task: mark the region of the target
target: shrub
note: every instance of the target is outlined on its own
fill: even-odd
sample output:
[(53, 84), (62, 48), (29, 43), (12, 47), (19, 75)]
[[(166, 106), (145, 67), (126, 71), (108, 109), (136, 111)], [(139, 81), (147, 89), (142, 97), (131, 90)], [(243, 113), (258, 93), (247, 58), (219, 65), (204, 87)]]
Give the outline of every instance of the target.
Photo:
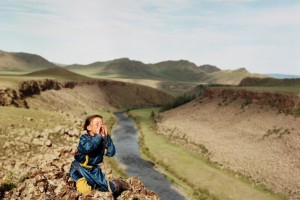
[(180, 106), (193, 100), (194, 98), (195, 100), (195, 95), (186, 95), (185, 93), (185, 95), (177, 97), (173, 102), (170, 102), (163, 105), (159, 112), (163, 112)]
[(4, 182), (6, 183), (2, 183), (0, 187), (0, 197), (2, 198), (3, 197), (5, 192), (8, 191), (9, 191), (16, 187), (16, 185), (15, 184), (11, 182), (6, 182), (8, 183)]

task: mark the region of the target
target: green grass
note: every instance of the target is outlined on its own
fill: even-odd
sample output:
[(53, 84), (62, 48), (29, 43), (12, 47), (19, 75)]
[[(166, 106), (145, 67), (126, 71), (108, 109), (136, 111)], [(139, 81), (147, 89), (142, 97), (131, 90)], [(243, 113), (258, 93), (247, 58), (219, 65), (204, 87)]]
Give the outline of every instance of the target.
[(142, 109), (130, 111), (130, 115), (133, 116), (138, 123), (139, 131), (141, 135), (141, 147), (144, 154), (154, 162), (159, 165), (174, 182), (185, 187), (189, 198), (194, 199), (262, 199), (284, 199), (279, 195), (275, 195), (261, 186), (253, 184), (242, 176), (237, 175), (221, 169), (217, 166), (199, 155), (188, 150), (181, 146), (172, 143), (169, 138), (155, 134), (151, 117), (151, 113), (154, 109)]
[(9, 191), (16, 187), (17, 186), (13, 183), (9, 182), (5, 182), (1, 184), (0, 185), (0, 198), (3, 197), (4, 193), (7, 191)]
[(65, 123), (67, 122), (63, 119), (66, 118), (60, 113), (41, 110), (37, 110), (21, 108), (11, 107), (0, 107), (0, 128), (4, 128), (10, 126), (14, 126), (18, 128), (27, 128), (41, 131), (45, 128), (53, 128), (57, 125), (61, 123)]
[(58, 67), (54, 68), (45, 69), (41, 70), (32, 72), (25, 75), (23, 76), (34, 77), (49, 78), (56, 79), (62, 81), (69, 81), (88, 80), (92, 80), (92, 78), (75, 73), (64, 68)]

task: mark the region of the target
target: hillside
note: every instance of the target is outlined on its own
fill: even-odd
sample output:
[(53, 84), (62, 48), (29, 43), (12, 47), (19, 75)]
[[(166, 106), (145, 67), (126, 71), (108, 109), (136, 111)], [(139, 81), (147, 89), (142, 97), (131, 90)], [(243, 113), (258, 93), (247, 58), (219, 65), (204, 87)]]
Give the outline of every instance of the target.
[(2, 51), (0, 49), (0, 71), (5, 71), (24, 72), (28, 72), (36, 70), (51, 68), (56, 67), (56, 65), (50, 62), (44, 58), (38, 55), (25, 53), (13, 53)]
[(199, 66), (199, 69), (203, 71), (203, 72), (210, 73), (221, 71), (222, 70), (217, 67), (212, 65), (205, 64), (207, 65), (203, 65)]
[(84, 74), (91, 75), (106, 76), (124, 78), (154, 78), (154, 76), (150, 71), (147, 65), (143, 64), (142, 62), (131, 60), (127, 58), (119, 58), (121, 59), (117, 59), (105, 62), (97, 62), (87, 65), (73, 65), (67, 66), (67, 69)]
[(300, 178), (300, 161), (299, 157), (300, 153), (300, 120), (299, 116), (300, 106), (300, 99), (298, 95), (290, 94), (268, 93), (269, 92), (260, 93), (251, 91), (222, 88), (202, 88), (202, 95), (190, 102), (174, 109), (162, 113), (157, 116), (157, 128), (160, 134), (166, 135), (172, 139), (181, 141), (180, 144), (185, 144), (190, 149), (197, 149), (205, 155), (210, 161), (215, 163), (222, 169), (233, 171), (249, 178), (257, 184), (261, 184), (277, 193), (282, 193), (289, 199), (299, 199)]
[[(244, 68), (236, 70), (221, 70), (217, 67), (209, 64), (198, 66), (191, 62), (186, 60), (169, 61), (165, 61), (153, 64), (146, 64), (142, 62), (123, 58), (102, 62), (96, 62), (86, 65), (75, 64), (66, 66), (67, 65), (58, 64), (66, 69), (77, 74), (72, 74), (61, 69), (57, 69), (58, 66), (37, 55), (24, 53), (11, 53), (0, 51), (0, 74), (5, 76), (16, 73), (22, 74), (35, 71), (41, 71), (28, 75), (34, 78), (41, 77), (58, 78), (61, 80), (81, 80), (88, 77), (92, 78), (118, 80), (128, 82), (136, 83), (156, 88), (173, 95), (180, 95), (198, 84), (226, 84), (237, 85), (244, 77), (266, 77), (263, 75), (250, 73)], [(8, 80), (6, 85), (10, 84), (9, 78), (5, 77), (3, 78)], [(55, 70), (47, 70), (47, 69), (55, 68)], [(84, 77), (77, 75), (78, 74), (83, 75)]]
[[(68, 173), (77, 145), (84, 119), (89, 115), (97, 113), (103, 115), (106, 123), (110, 129), (115, 121), (112, 112), (135, 107), (157, 106), (173, 98), (158, 90), (144, 86), (116, 81), (99, 81), (101, 80), (60, 82), (52, 79), (42, 79), (38, 80), (29, 80), (20, 82), (18, 88), (10, 88), (0, 89), (0, 156), (3, 160), (0, 165), (0, 199), (31, 199), (35, 198), (46, 199), (60, 198), (65, 199), (80, 199), (84, 198), (74, 189), (74, 183), (69, 177)], [(123, 193), (116, 199), (128, 199), (132, 197), (140, 199), (160, 199), (155, 193), (147, 189), (136, 176), (125, 180), (131, 184), (132, 190)], [(117, 168), (116, 160), (109, 158), (102, 167), (109, 179), (120, 176), (121, 167)], [(94, 198), (111, 199), (110, 193), (93, 192), (90, 197)]]
[(241, 69), (233, 70), (223, 70), (214, 72), (210, 74), (208, 78), (205, 79), (205, 82), (212, 84), (219, 84), (234, 85), (238, 85), (242, 79), (243, 79), (246, 77), (267, 77), (264, 75), (258, 74), (254, 74), (249, 72), (244, 68), (239, 68)]
[[(171, 101), (173, 97), (153, 88), (136, 84), (114, 81), (102, 81), (98, 80), (86, 81), (79, 81), (59, 82), (55, 80), (47, 79), (43, 79), (41, 80), (34, 80), (24, 81), (19, 84), (19, 88), (15, 89), (10, 88), (0, 89), (0, 105), (5, 106), (12, 106), (32, 108), (37, 109), (41, 108), (46, 110), (57, 111), (66, 109), (70, 112), (76, 112), (78, 106), (82, 109), (84, 108), (90, 111), (89, 104), (96, 106), (99, 103), (99, 108), (103, 105), (108, 108), (125, 109), (139, 107), (154, 106), (161, 105), (167, 101)], [(56, 105), (55, 101), (59, 101)]]
[[(120, 79), (123, 81), (127, 81), (132, 82), (131, 79), (144, 79), (147, 81), (151, 80), (156, 81), (161, 81), (161, 85), (169, 85), (167, 82), (179, 83), (195, 84), (196, 83), (220, 84), (233, 85), (238, 85), (243, 78), (248, 77), (266, 77), (266, 75), (249, 73), (244, 67), (236, 70), (221, 70), (215, 66), (211, 65), (204, 65), (198, 66), (193, 63), (186, 60), (170, 61), (165, 61), (153, 64), (145, 64), (141, 62), (132, 60), (125, 58), (121, 59), (117, 59), (105, 62), (98, 62), (87, 65), (71, 65), (66, 68), (77, 73), (97, 78)], [(161, 86), (159, 89), (164, 90)]]
[(283, 79), (269, 78), (260, 78), (248, 77), (243, 79), (242, 79), (240, 83), (239, 82), (239, 86), (300, 86), (300, 78), (287, 78)]
[[(111, 193), (105, 192), (93, 191), (88, 197), (84, 197), (76, 191), (74, 182), (69, 176), (69, 169), (75, 153), (80, 135), (81, 128), (85, 116), (66, 113), (66, 109), (62, 107), (56, 112), (47, 111), (40, 107), (37, 109), (25, 109), (13, 107), (0, 107), (0, 131), (1, 135), (0, 142), (0, 155), (2, 160), (0, 166), (0, 199), (88, 199), (95, 199), (112, 200)], [(159, 198), (155, 193), (145, 188), (140, 179), (136, 177), (124, 179), (131, 185), (132, 190), (124, 192), (116, 199), (126, 200), (133, 196), (139, 199), (147, 199), (158, 200)], [(109, 180), (119, 176), (116, 168), (112, 169), (111, 163), (113, 163), (112, 158), (105, 158), (105, 163), (101, 167)], [(112, 115), (104, 111), (96, 110), (105, 117), (107, 126), (111, 126), (113, 122)], [(59, 96), (52, 96), (52, 106), (59, 105), (61, 101)], [(90, 104), (90, 109), (94, 110), (99, 109)], [(85, 112), (84, 108), (77, 107), (77, 109), (81, 109), (81, 113)]]
[(202, 80), (204, 78), (208, 75), (195, 65), (195, 64), (185, 60), (181, 60), (177, 61), (166, 61), (154, 64), (150, 64), (149, 66), (151, 70), (154, 73), (163, 78), (166, 80), (175, 81), (176, 81), (197, 82)]
[(85, 76), (81, 75), (70, 71), (64, 68), (60, 67), (52, 67), (54, 68), (50, 68), (41, 70), (39, 70), (23, 75), (25, 76), (32, 77), (51, 78), (55, 78), (61, 80), (89, 80), (92, 78)]

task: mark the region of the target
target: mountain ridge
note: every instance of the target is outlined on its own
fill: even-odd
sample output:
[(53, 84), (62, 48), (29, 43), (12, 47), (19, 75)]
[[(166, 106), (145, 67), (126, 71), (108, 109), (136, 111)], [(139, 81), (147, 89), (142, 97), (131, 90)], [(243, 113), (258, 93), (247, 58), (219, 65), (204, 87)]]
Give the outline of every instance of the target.
[(58, 66), (54, 64), (41, 56), (34, 54), (19, 52), (7, 52), (0, 50), (0, 71), (14, 71), (25, 72), (38, 70), (56, 67)]
[[(100, 61), (95, 62), (85, 65), (79, 64), (63, 65), (64, 69), (74, 72), (78, 74), (95, 78), (104, 78), (139, 79), (163, 81), (194, 83), (210, 83), (238, 85), (241, 80), (246, 77), (266, 77), (263, 75), (250, 73), (244, 67), (236, 70), (222, 70), (215, 66), (207, 64), (198, 66), (194, 63), (187, 60), (169, 60), (151, 64), (146, 64), (140, 61), (132, 60), (128, 58), (119, 58), (117, 59), (102, 62)], [(13, 71), (26, 73), (46, 69), (57, 69), (58, 65), (50, 62), (46, 59), (36, 54), (20, 53), (11, 53), (0, 50), (0, 71)]]

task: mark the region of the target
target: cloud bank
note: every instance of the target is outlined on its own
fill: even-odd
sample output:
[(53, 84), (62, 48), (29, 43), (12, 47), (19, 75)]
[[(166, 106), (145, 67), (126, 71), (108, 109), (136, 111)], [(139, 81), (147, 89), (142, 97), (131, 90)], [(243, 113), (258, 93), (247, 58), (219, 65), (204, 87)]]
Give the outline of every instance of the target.
[(173, 60), (186, 59), (199, 65), (204, 64), (212, 64), (224, 69), (233, 69), (244, 67), (252, 72), (263, 73), (279, 73), (300, 74), (300, 38), (300, 4), (295, 1), (274, 1), (270, 2), (255, 0), (167, 0), (163, 1), (153, 0), (120, 1), (94, 0), (85, 1), (77, 0), (51, 0), (46, 1), (34, 0), (0, 1), (0, 49), (7, 51), (21, 51), (39, 54), (52, 61), (69, 64), (74, 63), (87, 64), (96, 61), (102, 61), (122, 57), (126, 57), (148, 63), (153, 63), (165, 60)]

